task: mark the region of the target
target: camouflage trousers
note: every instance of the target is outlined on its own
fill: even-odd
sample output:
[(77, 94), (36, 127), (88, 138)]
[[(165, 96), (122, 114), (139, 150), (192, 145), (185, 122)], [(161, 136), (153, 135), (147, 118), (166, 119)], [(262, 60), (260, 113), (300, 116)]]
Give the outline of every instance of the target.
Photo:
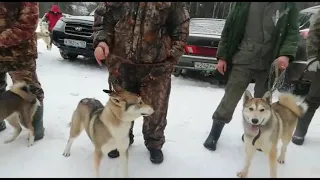
[(141, 65), (123, 64), (120, 67), (118, 77), (110, 73), (109, 78), (109, 82), (113, 85), (120, 85), (120, 87), (130, 92), (135, 93), (141, 96), (145, 103), (150, 105), (154, 108), (155, 112), (150, 116), (144, 117), (143, 128), (142, 130), (145, 142), (146, 147), (149, 149), (161, 149), (165, 142), (165, 138), (164, 131), (167, 124), (167, 112), (170, 93), (171, 87), (171, 75), (173, 68), (161, 66), (159, 67), (149, 67)]
[(251, 69), (244, 65), (233, 65), (227, 84), (225, 88), (225, 93), (217, 108), (212, 117), (213, 120), (217, 120), (225, 123), (229, 123), (232, 119), (235, 109), (243, 94), (253, 79), (255, 80), (254, 95), (256, 97), (262, 97), (268, 89), (268, 84), (269, 70), (257, 70)]
[(7, 72), (10, 76), (13, 82), (14, 83), (19, 81), (23, 81), (27, 83), (30, 87), (31, 92), (34, 93), (41, 103), (42, 102), (43, 102), (44, 97), (44, 93), (40, 83), (37, 76), (36, 69), (36, 61), (34, 57), (22, 57), (24, 58), (20, 58), (15, 61), (0, 61), (0, 89), (5, 89), (7, 85), (6, 78), (6, 74)]

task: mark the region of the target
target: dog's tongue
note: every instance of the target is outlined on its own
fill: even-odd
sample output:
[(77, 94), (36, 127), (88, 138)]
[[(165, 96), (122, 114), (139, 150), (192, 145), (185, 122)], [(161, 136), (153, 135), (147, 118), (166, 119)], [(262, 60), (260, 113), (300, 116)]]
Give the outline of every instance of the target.
[(254, 131), (258, 131), (259, 127), (258, 125), (251, 125), (251, 130)]

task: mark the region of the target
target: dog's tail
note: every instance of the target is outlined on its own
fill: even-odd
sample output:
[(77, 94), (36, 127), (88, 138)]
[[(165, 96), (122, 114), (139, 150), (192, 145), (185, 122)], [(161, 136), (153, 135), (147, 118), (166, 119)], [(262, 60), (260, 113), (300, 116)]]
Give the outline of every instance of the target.
[(39, 105), (40, 105), (40, 103), (36, 97), (31, 93), (30, 88), (25, 82), (18, 82), (16, 83), (15, 83), (11, 86), (9, 90), (15, 94), (16, 94), (22, 98), (23, 99), (33, 104), (36, 103)]
[(299, 117), (303, 116), (306, 112), (308, 108), (308, 106), (305, 102), (300, 104), (301, 105), (297, 105), (297, 97), (294, 95), (290, 93), (282, 93), (279, 97), (279, 104), (280, 104), (284, 106), (291, 110), (297, 117)]

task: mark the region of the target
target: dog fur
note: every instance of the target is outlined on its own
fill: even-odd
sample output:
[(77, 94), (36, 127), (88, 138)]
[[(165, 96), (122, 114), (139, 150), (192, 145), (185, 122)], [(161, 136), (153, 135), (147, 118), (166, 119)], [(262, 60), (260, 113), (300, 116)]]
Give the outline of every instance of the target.
[(42, 39), (46, 44), (47, 49), (50, 50), (51, 50), (52, 46), (51, 41), (50, 33), (48, 29), (48, 24), (45, 22), (41, 22), (39, 25), (40, 32), (36, 32), (37, 36), (37, 40), (38, 40)]
[[(245, 158), (245, 164), (241, 172), (236, 173), (238, 177), (243, 178), (247, 177), (247, 176), (251, 162), (255, 153), (258, 148), (262, 150), (269, 157), (270, 178), (277, 178), (277, 148), (278, 140), (281, 139), (282, 145), (278, 162), (282, 165), (285, 161), (287, 147), (292, 137), (293, 132), (297, 124), (298, 118), (304, 115), (308, 107), (306, 103), (303, 103), (297, 106), (297, 100), (295, 96), (289, 93), (284, 93), (280, 95), (278, 101), (272, 104), (272, 97), (270, 92), (265, 93), (264, 98), (253, 98), (249, 91), (245, 91), (243, 98), (243, 108), (242, 115), (243, 113), (244, 136), (246, 157)], [(257, 135), (260, 134), (260, 137)]]
[(75, 138), (79, 136), (81, 132), (85, 129), (89, 137), (95, 146), (94, 157), (94, 162), (95, 176), (98, 177), (100, 164), (104, 153), (108, 153), (112, 150), (117, 149), (120, 155), (120, 159), (123, 171), (123, 176), (128, 178), (128, 156), (129, 138), (128, 134), (132, 121), (142, 116), (149, 116), (154, 112), (153, 108), (142, 101), (141, 97), (126, 91), (118, 92), (111, 92), (105, 89), (104, 92), (109, 94), (110, 98), (104, 107), (100, 101), (93, 98), (86, 98), (81, 100), (73, 113), (72, 118), (69, 139), (63, 154), (66, 157), (70, 156), (70, 152), (71, 146)]
[(34, 143), (34, 129), (32, 124), (34, 115), (37, 109), (40, 104), (39, 100), (32, 94), (29, 87), (26, 83), (22, 82), (18, 82), (13, 84), (13, 85), (9, 90), (4, 92), (0, 94), (0, 120), (6, 119), (10, 125), (14, 128), (14, 133), (11, 138), (10, 138), (3, 143), (9, 143), (15, 140), (22, 131), (21, 125), (22, 125), (29, 130), (29, 141), (28, 146), (32, 146)]

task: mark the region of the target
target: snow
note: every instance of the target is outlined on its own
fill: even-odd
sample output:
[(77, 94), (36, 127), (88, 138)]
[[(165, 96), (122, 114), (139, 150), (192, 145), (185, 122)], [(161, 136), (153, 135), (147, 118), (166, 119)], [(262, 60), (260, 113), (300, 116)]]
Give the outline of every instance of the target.
[[(40, 39), (38, 44), (39, 54), (37, 70), (39, 78), (45, 92), (45, 102), (44, 123), (46, 130), (46, 135), (44, 139), (35, 143), (33, 147), (27, 147), (27, 131), (23, 131), (16, 141), (9, 144), (0, 143), (1, 152), (0, 157), (1, 166), (0, 171), (1, 177), (25, 177), (34, 178), (38, 177), (57, 178), (67, 177), (71, 178), (76, 177), (86, 178), (94, 177), (93, 166), (93, 147), (85, 131), (76, 139), (71, 149), (71, 156), (66, 159), (62, 154), (68, 139), (69, 131), (67, 125), (71, 119), (71, 115), (79, 100), (86, 97), (94, 97), (105, 103), (109, 97), (101, 90), (108, 87), (107, 81), (108, 73), (105, 68), (100, 68), (93, 62), (78, 61), (70, 62), (61, 58), (58, 49), (54, 46), (51, 51), (46, 50), (44, 43)], [(210, 129), (212, 121), (211, 117), (225, 90), (206, 83), (180, 77), (172, 77), (172, 86), (168, 116), (168, 124), (165, 132), (166, 136), (166, 142), (163, 148), (165, 161), (160, 165), (153, 165), (149, 159), (149, 154), (143, 143), (142, 128), (142, 119), (137, 120), (134, 129), (135, 141), (129, 150), (129, 176), (134, 177), (160, 177), (164, 178), (173, 177), (192, 177), (196, 178), (215, 177), (236, 177), (236, 172), (241, 171), (244, 161), (244, 146), (240, 138), (243, 132), (241, 121), (241, 102), (234, 113), (234, 119), (230, 124), (226, 125), (219, 142), (216, 152), (207, 151), (202, 145)], [(291, 143), (288, 148), (286, 165), (278, 165), (278, 177), (320, 177), (319, 154), (320, 149), (319, 120), (319, 110), (312, 123), (304, 146), (297, 146)], [(257, 152), (249, 173), (249, 177), (269, 177), (268, 159), (263, 153)], [(100, 177), (122, 177), (119, 159), (109, 159), (106, 154), (100, 169)], [(7, 129), (0, 133), (0, 142), (2, 142), (12, 134), (13, 130), (7, 123)], [(248, 88), (253, 92), (253, 85)]]

